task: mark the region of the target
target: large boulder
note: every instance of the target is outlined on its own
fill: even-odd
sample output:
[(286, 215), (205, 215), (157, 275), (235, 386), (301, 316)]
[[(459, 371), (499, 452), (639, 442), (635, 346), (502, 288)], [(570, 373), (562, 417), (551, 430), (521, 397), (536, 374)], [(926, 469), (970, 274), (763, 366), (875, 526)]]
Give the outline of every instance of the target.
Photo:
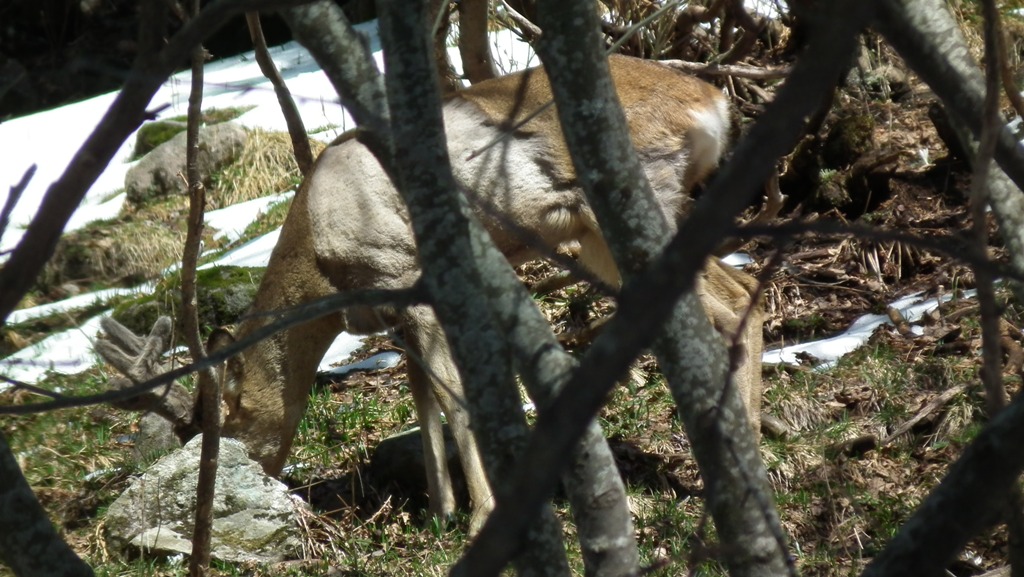
[[(199, 270), (197, 274), (197, 301), (199, 322), (201, 334), (205, 337), (215, 328), (236, 323), (240, 317), (248, 311), (258, 290), (264, 269), (250, 267), (218, 266)], [(112, 313), (113, 318), (137, 334), (147, 334), (160, 316), (172, 316), (178, 324), (175, 334), (179, 336), (183, 334), (179, 310), (181, 312), (180, 275), (176, 273), (163, 278), (155, 287), (151, 294), (121, 303)]]
[[(186, 148), (186, 135), (183, 131), (157, 147), (147, 154), (125, 175), (125, 189), (128, 200), (138, 205), (148, 200), (177, 193), (182, 194), (187, 191), (184, 181), (178, 174), (185, 174)], [(244, 128), (234, 123), (226, 122), (202, 127), (199, 133), (198, 168), (204, 183), (208, 185), (213, 174), (237, 160), (241, 154), (248, 137)]]
[[(307, 507), (302, 500), (290, 494), (286, 486), (264, 474), (260, 465), (248, 458), (244, 445), (233, 439), (223, 439), (221, 443), (213, 516), (212, 557), (225, 561), (271, 563), (301, 556), (302, 543), (298, 509)], [(201, 438), (197, 436), (179, 450), (160, 459), (140, 477), (109, 507), (104, 520), (105, 536), (108, 544), (122, 551), (160, 555), (191, 554)]]

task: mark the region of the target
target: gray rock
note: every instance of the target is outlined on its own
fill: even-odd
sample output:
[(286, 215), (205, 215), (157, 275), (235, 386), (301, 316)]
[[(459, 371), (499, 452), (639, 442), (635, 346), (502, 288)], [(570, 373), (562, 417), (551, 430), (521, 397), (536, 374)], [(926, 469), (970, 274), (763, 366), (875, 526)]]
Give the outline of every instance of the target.
[[(271, 563), (301, 556), (301, 533), (298, 521), (298, 509), (307, 507), (302, 500), (290, 494), (286, 486), (264, 474), (259, 464), (249, 459), (242, 443), (232, 439), (222, 439), (214, 505), (212, 556), (222, 561)], [(159, 555), (190, 554), (194, 516), (201, 437), (196, 437), (179, 450), (160, 459), (140, 477), (109, 507), (104, 520), (106, 541), (114, 548)]]
[(155, 457), (163, 455), (181, 447), (181, 443), (174, 431), (170, 421), (152, 412), (146, 412), (141, 416), (138, 424), (139, 430), (136, 436), (132, 454), (133, 460), (137, 463), (148, 463)]
[[(186, 135), (183, 131), (147, 154), (126, 174), (125, 181), (126, 194), (129, 201), (138, 204), (151, 199), (177, 193), (182, 194), (186, 192), (185, 182), (178, 175), (185, 172), (186, 149)], [(210, 184), (209, 179), (215, 172), (237, 160), (248, 138), (245, 128), (233, 123), (227, 122), (201, 127), (198, 161), (199, 171), (205, 184)]]
[[(407, 496), (426, 495), (427, 487), (421, 429), (417, 427), (384, 439), (373, 449), (370, 462), (370, 474), (378, 485), (394, 489)], [(464, 476), (458, 457), (458, 450), (449, 427), (446, 423), (443, 427), (448, 467), (457, 496), (467, 502)]]

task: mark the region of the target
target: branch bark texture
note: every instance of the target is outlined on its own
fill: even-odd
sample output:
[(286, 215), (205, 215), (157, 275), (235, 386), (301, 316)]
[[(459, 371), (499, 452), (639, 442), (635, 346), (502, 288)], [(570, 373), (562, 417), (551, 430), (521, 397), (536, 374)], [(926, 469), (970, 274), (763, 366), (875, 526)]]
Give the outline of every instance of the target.
[(342, 104), (355, 119), (359, 127), (359, 138), (379, 159), (388, 158), (388, 163), (381, 162), (385, 169), (389, 171), (392, 148), (390, 140), (388, 107), (383, 78), (377, 69), (367, 39), (353, 29), (339, 6), (328, 0), (324, 0), (310, 4), (289, 8), (279, 12), (299, 43), (308, 49), (330, 81), (341, 99)]
[(458, 45), (464, 72), (471, 83), (475, 83), (492, 78), (497, 77), (497, 68), (491, 55), (488, 33), (488, 17), (490, 0), (464, 0), (459, 3), (459, 38)]
[[(678, 301), (652, 347), (667, 380), (688, 433), (705, 482), (707, 502), (725, 552), (725, 560), (732, 575), (778, 575), (784, 573), (787, 553), (777, 538), (779, 522), (771, 502), (767, 477), (743, 402), (729, 384), (729, 362), (725, 344), (709, 322), (695, 291), (689, 290)], [(600, 20), (591, 2), (541, 3), (537, 16), (545, 34), (537, 48), (548, 69), (562, 125), (580, 179), (627, 283), (652, 263), (674, 230), (674, 223), (666, 222), (640, 167), (629, 140), (625, 117), (616, 101), (599, 34)], [(574, 94), (589, 94), (589, 99), (572, 98)]]
[(297, 165), (302, 175), (307, 175), (313, 167), (314, 158), (304, 126), (303, 122), (289, 90), (271, 57), (262, 28), (258, 12), (246, 12), (246, 19), (258, 66), (266, 78), (271, 81), (289, 132)]
[[(528, 432), (515, 381), (506, 340), (491, 311), (476, 264), (471, 236), (478, 236), (477, 245), (488, 240), (481, 227), (470, 227), (469, 207), (452, 174), (444, 136), (440, 88), (434, 70), (426, 27), (426, 2), (387, 0), (378, 3), (387, 70), (387, 93), (392, 122), (396, 183), (409, 209), (423, 273), (422, 280), (449, 341), (464, 384), (474, 430), (491, 484), (495, 488), (497, 508), (515, 506), (501, 490), (519, 458)], [(569, 570), (558, 523), (550, 506), (545, 506), (529, 529), (521, 550), (513, 562), (520, 575), (569, 575)]]
[[(199, 44), (193, 49), (191, 65), (192, 75), (188, 109), (186, 139), (186, 163), (189, 204), (186, 239), (182, 257), (181, 294), (184, 337), (193, 359), (203, 359), (206, 355), (199, 328), (197, 300), (197, 266), (204, 224), (206, 193), (198, 166), (199, 140), (204, 84), (205, 49)], [(213, 509), (220, 440), (220, 387), (211, 370), (199, 370), (197, 380), (202, 402), (203, 435), (196, 492), (192, 551), (189, 561), (190, 577), (204, 577), (209, 571), (213, 522)], [(193, 17), (199, 13), (199, 0), (193, 0), (191, 10)]]

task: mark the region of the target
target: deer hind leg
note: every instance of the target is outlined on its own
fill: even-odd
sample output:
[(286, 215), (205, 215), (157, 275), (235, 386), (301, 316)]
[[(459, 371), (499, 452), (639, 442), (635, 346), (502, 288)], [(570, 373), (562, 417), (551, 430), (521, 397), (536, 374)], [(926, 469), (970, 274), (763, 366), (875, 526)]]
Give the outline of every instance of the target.
[[(733, 383), (744, 405), (756, 438), (760, 437), (760, 425), (762, 394), (761, 371), (763, 313), (760, 302), (755, 294), (757, 281), (748, 275), (713, 258), (708, 260), (705, 272), (701, 274), (697, 289), (703, 306), (713, 326), (731, 344), (735, 339), (741, 345), (741, 354), (733, 376)], [(736, 335), (746, 314), (747, 318), (742, 334)]]
[(621, 277), (607, 244), (601, 233), (595, 228), (591, 228), (579, 238), (579, 261), (585, 268), (611, 287), (618, 288), (621, 283)]
[(447, 345), (446, 339), (430, 309), (426, 307), (415, 307), (408, 312), (404, 323), (405, 335), (410, 351), (408, 372), (423, 436), (425, 456), (428, 478), (428, 488), (432, 513), (448, 517), (454, 510), (454, 498), (446, 460), (444, 442), (440, 420), (440, 410), (444, 410), (455, 440), (473, 508), (470, 533), (475, 534), (493, 507), (492, 495), (475, 439), (470, 428), (470, 420), (465, 405), (461, 382)]
[(407, 333), (408, 359), (408, 375), (422, 438), (429, 502), (429, 510), (432, 515), (446, 519), (454, 514), (456, 506), (450, 475), (447, 464), (446, 451), (441, 419), (441, 409), (431, 389), (429, 376), (421, 365), (423, 356), (413, 343), (414, 337)]

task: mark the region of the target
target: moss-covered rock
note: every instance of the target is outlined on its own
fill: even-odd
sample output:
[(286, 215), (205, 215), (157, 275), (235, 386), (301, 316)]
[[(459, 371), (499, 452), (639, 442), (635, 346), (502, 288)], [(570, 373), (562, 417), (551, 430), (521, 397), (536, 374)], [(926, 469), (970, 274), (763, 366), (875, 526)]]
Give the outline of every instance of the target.
[[(187, 187), (180, 175), (186, 173), (186, 135), (180, 132), (169, 140), (159, 145), (128, 170), (125, 176), (125, 190), (128, 201), (135, 205), (141, 205), (152, 199), (187, 192)], [(213, 175), (239, 158), (246, 144), (248, 133), (242, 126), (230, 122), (200, 127), (196, 161), (199, 174), (205, 186), (211, 186)]]
[(131, 159), (136, 160), (142, 157), (163, 143), (168, 141), (176, 135), (186, 130), (186, 123), (174, 120), (160, 120), (143, 124), (136, 133), (136, 139)]
[(822, 158), (826, 167), (838, 169), (851, 166), (861, 157), (871, 151), (874, 147), (874, 132), (875, 124), (873, 118), (869, 114), (853, 113), (839, 119), (832, 125), (826, 138), (822, 150)]
[[(179, 133), (186, 131), (187, 118), (186, 114), (150, 122), (143, 124), (137, 132), (135, 145), (133, 151), (133, 160), (137, 160), (163, 143), (168, 141)], [(233, 120), (253, 108), (252, 106), (244, 107), (212, 108), (202, 111), (201, 124), (210, 125)]]
[[(197, 276), (197, 294), (200, 331), (204, 339), (214, 328), (235, 323), (250, 307), (264, 272), (263, 268), (223, 266), (200, 270)], [(181, 334), (181, 323), (180, 274), (176, 273), (167, 277), (159, 283), (152, 294), (117, 306), (112, 314), (115, 319), (137, 333), (146, 334), (160, 315), (168, 315), (175, 319), (177, 326), (176, 334)]]

